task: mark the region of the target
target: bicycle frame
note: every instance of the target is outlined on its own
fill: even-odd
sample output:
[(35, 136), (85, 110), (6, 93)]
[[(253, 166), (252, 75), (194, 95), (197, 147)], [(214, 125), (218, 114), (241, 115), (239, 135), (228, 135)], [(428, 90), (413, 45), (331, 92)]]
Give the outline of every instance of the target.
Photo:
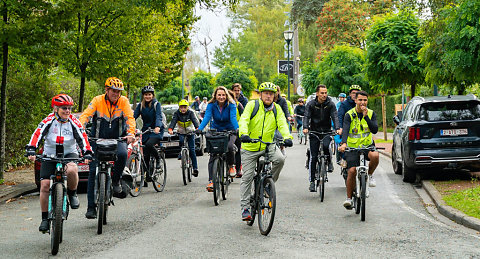
[[(325, 167), (327, 164), (326, 165), (327, 158), (328, 156), (324, 153), (323, 146), (323, 142), (325, 138), (330, 137), (336, 133), (333, 131), (325, 132), (309, 131), (309, 135), (313, 136), (318, 139), (320, 143), (319, 146), (319, 154), (317, 158), (317, 162), (321, 167), (321, 158), (324, 158)], [(317, 180), (319, 179), (320, 169), (321, 168), (317, 167), (317, 171), (315, 173)], [(324, 135), (323, 138), (319, 139), (321, 138), (317, 135)], [(330, 154), (330, 159), (332, 159), (332, 155), (334, 154)], [(329, 149), (331, 149), (330, 146), (329, 144)]]
[[(369, 169), (368, 165), (366, 162), (365, 156), (364, 152), (359, 152), (360, 160), (360, 167), (359, 165), (356, 169), (357, 174), (356, 178), (356, 190), (360, 190), (360, 180), (363, 175), (368, 173), (368, 169)], [(365, 193), (367, 198), (369, 195), (369, 177), (366, 177), (367, 180)], [(359, 197), (360, 199), (360, 192), (357, 191), (356, 195), (358, 199)]]
[(113, 168), (113, 164), (112, 164), (108, 161), (98, 161), (98, 163), (96, 169), (95, 183), (94, 194), (95, 205), (98, 205), (98, 198), (99, 178), (99, 174), (103, 174), (102, 173), (106, 175), (106, 187), (105, 189), (106, 193), (106, 197), (109, 197), (107, 202), (108, 205), (113, 204), (112, 186), (111, 173), (111, 169)]

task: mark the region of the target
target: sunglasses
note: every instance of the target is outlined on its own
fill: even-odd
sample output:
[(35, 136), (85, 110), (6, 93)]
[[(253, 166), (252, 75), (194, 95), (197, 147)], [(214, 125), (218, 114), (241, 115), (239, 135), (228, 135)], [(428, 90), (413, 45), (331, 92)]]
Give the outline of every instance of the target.
[(71, 112), (72, 108), (73, 107), (62, 106), (61, 105), (60, 109), (65, 110), (70, 110)]

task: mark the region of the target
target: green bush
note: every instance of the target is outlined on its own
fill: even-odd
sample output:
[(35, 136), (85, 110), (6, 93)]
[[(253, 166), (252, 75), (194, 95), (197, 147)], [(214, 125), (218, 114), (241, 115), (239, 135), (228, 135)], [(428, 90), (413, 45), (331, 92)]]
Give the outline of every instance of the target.
[[(397, 94), (399, 95), (387, 95), (385, 100), (386, 106), (386, 115), (387, 127), (394, 127), (396, 126), (392, 119), (395, 114), (395, 104), (401, 104), (401, 94)], [(368, 104), (367, 106), (375, 112), (377, 116), (377, 120), (379, 127), (381, 127), (383, 122), (383, 120), (381, 96), (369, 96), (368, 100)]]
[(190, 80), (191, 88), (191, 97), (198, 96), (202, 99), (204, 97), (210, 98), (212, 96), (214, 89), (213, 82), (212, 84), (213, 79), (212, 75), (203, 71), (199, 71), (199, 72), (194, 73)]

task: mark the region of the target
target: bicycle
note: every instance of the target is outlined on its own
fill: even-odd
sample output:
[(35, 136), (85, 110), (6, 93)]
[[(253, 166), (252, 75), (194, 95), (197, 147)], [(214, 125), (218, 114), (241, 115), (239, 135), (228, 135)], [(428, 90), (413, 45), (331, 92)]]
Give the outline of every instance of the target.
[[(328, 162), (327, 156), (324, 152), (323, 147), (323, 142), (325, 138), (330, 137), (336, 133), (333, 131), (325, 132), (309, 131), (309, 135), (313, 136), (319, 140), (319, 152), (317, 162), (316, 160), (317, 165), (315, 175), (315, 179), (316, 183), (315, 185), (318, 190), (320, 201), (323, 202), (325, 193), (325, 183), (328, 182), (328, 176), (327, 172)], [(317, 135), (325, 135), (322, 139)], [(331, 154), (329, 159), (332, 159), (333, 154)]]
[(192, 181), (192, 174), (193, 168), (192, 161), (190, 157), (187, 140), (188, 137), (191, 136), (195, 135), (194, 131), (189, 133), (184, 134), (183, 133), (184, 137), (180, 153), (182, 155), (181, 156), (182, 177), (184, 185), (187, 185), (187, 183)]
[(67, 192), (65, 183), (67, 179), (65, 172), (67, 164), (71, 162), (77, 163), (83, 161), (83, 158), (64, 158), (60, 155), (56, 158), (48, 157), (41, 155), (36, 155), (36, 158), (41, 162), (56, 162), (55, 173), (50, 176), (49, 203), (48, 201), (48, 217), (50, 228), (48, 231), (51, 236), (51, 251), (52, 255), (56, 255), (59, 249), (59, 245), (63, 240), (63, 221), (67, 220), (69, 212), (69, 201), (67, 198)]
[[(143, 153), (143, 146), (141, 140), (143, 134), (154, 131), (150, 128), (143, 132), (137, 130), (135, 137), (135, 142), (128, 146), (129, 157), (126, 164), (126, 170), (128, 170), (132, 177), (132, 187), (129, 192), (132, 197), (137, 197), (140, 193), (146, 182), (151, 181), (155, 190), (158, 192), (162, 192), (165, 188), (167, 173), (165, 157), (165, 147), (156, 145), (155, 148), (159, 155), (160, 159), (158, 162), (153, 155), (151, 156), (147, 166)], [(157, 163), (161, 164), (157, 170)], [(159, 143), (165, 143), (167, 142), (161, 141)]]
[[(303, 144), (301, 143), (303, 142), (305, 146), (307, 142), (307, 134), (306, 136), (303, 132), (303, 124), (299, 126), (297, 126), (297, 135), (299, 140), (299, 144)], [(302, 119), (305, 117), (301, 115), (295, 115), (295, 116), (300, 118)]]
[(371, 146), (372, 147), (358, 148), (351, 148), (347, 147), (344, 152), (358, 152), (360, 157), (359, 162), (360, 160), (360, 165), (356, 169), (357, 174), (356, 175), (356, 185), (352, 197), (353, 203), (352, 207), (355, 207), (355, 214), (361, 214), (361, 221), (365, 221), (366, 213), (366, 200), (369, 196), (369, 190), (368, 165), (366, 161), (365, 154), (371, 151), (375, 151), (378, 149), (384, 149), (379, 147)]
[[(96, 141), (97, 148), (94, 160), (97, 160), (95, 182), (95, 189), (94, 194), (95, 204), (97, 208), (97, 217), (98, 221), (97, 228), (97, 234), (102, 234), (103, 230), (103, 225), (107, 225), (107, 214), (110, 204), (114, 205), (113, 198), (113, 189), (111, 175), (111, 171), (113, 167), (113, 164), (117, 157), (116, 155), (117, 151), (118, 142), (126, 140), (124, 138), (112, 139), (90, 138), (91, 140)], [(122, 186), (124, 190), (122, 191), (126, 191), (125, 182)]]
[(251, 220), (247, 221), (247, 225), (252, 226), (254, 223), (257, 212), (259, 214), (258, 221), (259, 230), (262, 235), (268, 235), (273, 227), (276, 205), (276, 197), (275, 184), (273, 180), (272, 169), (272, 163), (270, 159), (269, 149), (270, 145), (275, 145), (279, 146), (280, 143), (274, 142), (265, 142), (260, 139), (252, 139), (250, 143), (257, 143), (259, 142), (266, 145), (265, 153), (257, 160), (255, 171), (255, 175), (253, 179), (254, 184), (252, 185), (250, 201), (251, 215)]
[(226, 200), (228, 195), (228, 189), (231, 182), (233, 182), (233, 177), (231, 177), (229, 173), (228, 166), (226, 163), (226, 154), (228, 151), (228, 145), (230, 134), (235, 134), (234, 131), (228, 131), (218, 132), (214, 130), (210, 130), (206, 136), (207, 150), (213, 158), (212, 168), (213, 196), (215, 206), (219, 205), (221, 196), (223, 200)]

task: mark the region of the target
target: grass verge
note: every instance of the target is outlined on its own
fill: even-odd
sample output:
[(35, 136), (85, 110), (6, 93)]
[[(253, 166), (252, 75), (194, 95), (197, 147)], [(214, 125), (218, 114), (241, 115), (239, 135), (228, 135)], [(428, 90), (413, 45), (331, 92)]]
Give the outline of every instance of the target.
[(448, 205), (461, 211), (467, 215), (480, 219), (480, 187), (475, 187), (477, 188), (472, 188), (461, 191), (455, 192), (451, 194), (444, 196), (443, 198), (447, 205)]

